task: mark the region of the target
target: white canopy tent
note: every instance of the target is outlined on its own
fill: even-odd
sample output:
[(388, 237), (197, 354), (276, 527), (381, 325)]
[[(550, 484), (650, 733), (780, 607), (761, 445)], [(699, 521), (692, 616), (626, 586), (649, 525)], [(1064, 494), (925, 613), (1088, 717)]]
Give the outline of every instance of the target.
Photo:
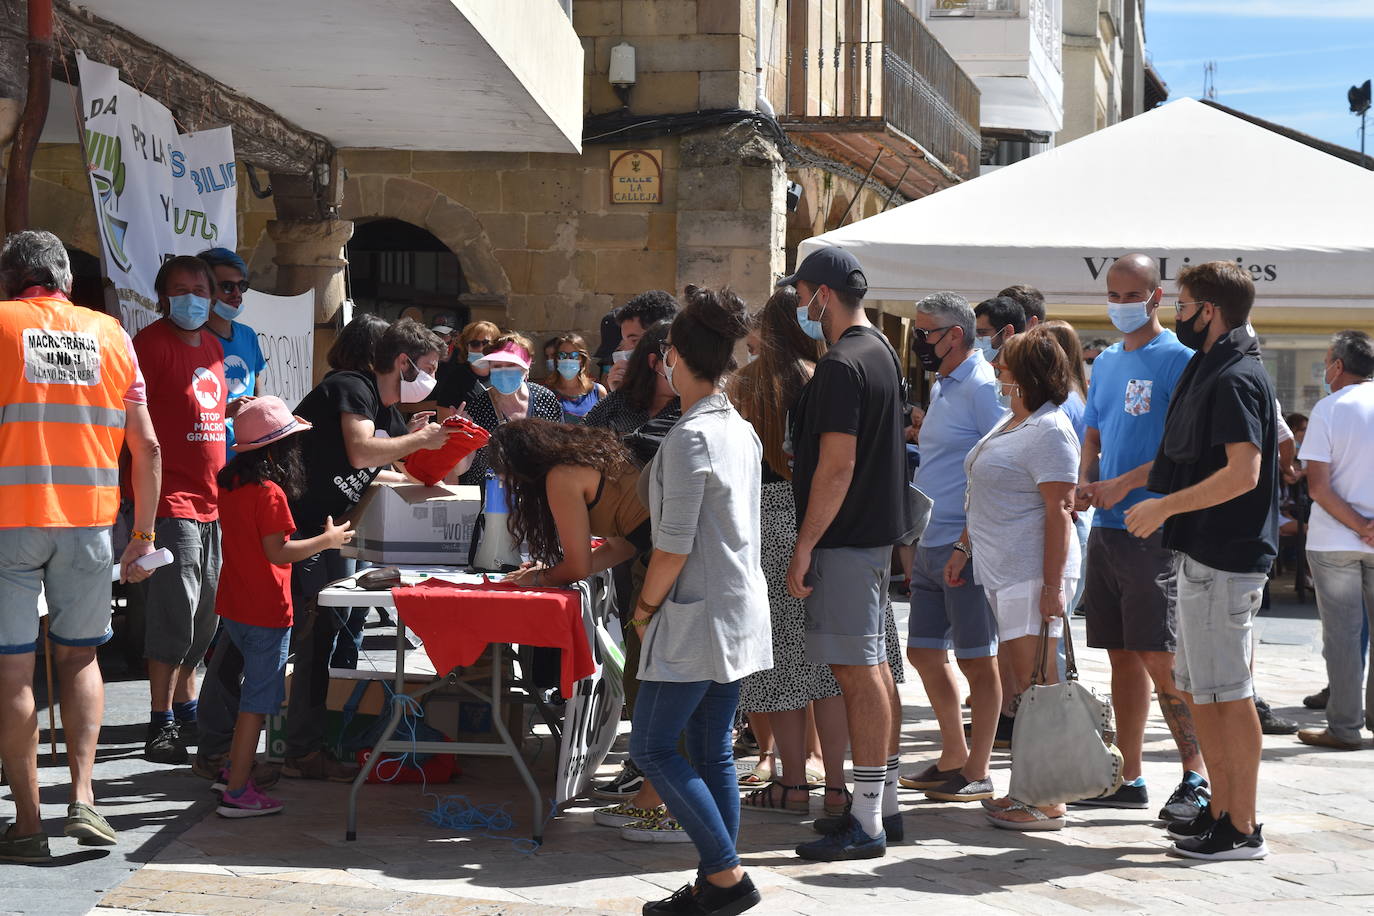
[(1222, 259), (1236, 259), (1253, 273), (1259, 308), (1374, 308), (1374, 173), (1190, 99), (1172, 103), (992, 173), (802, 242), (798, 258), (823, 245), (843, 246), (861, 261), (870, 286), (869, 300), (915, 300), (938, 290), (955, 290), (976, 301), (1020, 282), (1041, 288), (1050, 304), (1105, 304), (1105, 269), (1115, 257), (1138, 250), (1159, 259), (1167, 282), (1186, 264)]

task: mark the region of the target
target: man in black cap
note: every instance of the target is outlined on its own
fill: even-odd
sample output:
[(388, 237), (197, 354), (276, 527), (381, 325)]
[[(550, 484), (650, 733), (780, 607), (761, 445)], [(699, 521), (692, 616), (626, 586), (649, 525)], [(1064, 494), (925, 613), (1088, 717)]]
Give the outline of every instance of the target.
[(822, 860), (873, 858), (885, 855), (887, 841), (901, 839), (902, 824), (897, 808), (897, 770), (901, 707), (886, 651), (884, 620), (892, 547), (913, 526), (908, 507), (903, 407), (905, 401), (896, 352), (867, 319), (861, 303), (868, 284), (857, 260), (845, 250), (828, 246), (810, 254), (793, 275), (780, 280), (778, 286), (795, 285), (802, 303), (797, 318), (807, 335), (829, 342), (829, 348), (799, 398), (793, 416), (792, 440), (795, 456), (792, 482), (800, 527), (787, 578), (789, 593), (806, 601), (808, 661), (829, 665), (841, 687), (848, 718), (855, 785), (850, 816), (841, 818), (832, 833), (796, 849), (803, 858)]

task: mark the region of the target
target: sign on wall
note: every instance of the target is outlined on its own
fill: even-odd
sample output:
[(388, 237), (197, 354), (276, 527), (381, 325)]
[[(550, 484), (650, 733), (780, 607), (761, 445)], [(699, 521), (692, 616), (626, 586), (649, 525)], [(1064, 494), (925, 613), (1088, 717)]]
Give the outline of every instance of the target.
[(106, 274), (116, 287), (123, 324), (131, 336), (157, 319), (154, 279), (161, 264), (171, 256), (193, 254), (212, 247), (236, 248), (236, 175), (231, 128), (225, 127), (188, 134), (179, 134), (172, 113), (158, 101), (119, 81), (119, 70), (90, 60), (77, 51), (86, 135), (86, 156), (98, 221)]
[[(267, 365), (263, 378), (263, 394), (279, 396), (288, 406), (294, 408), (313, 387), (313, 340), (315, 295), (313, 289), (297, 296), (283, 297), (250, 290), (243, 295), (242, 322), (255, 330)], [(226, 362), (225, 369), (226, 380), (232, 386), (231, 374), (237, 369)]]
[(662, 170), (662, 150), (633, 149), (633, 150), (610, 150), (611, 202), (615, 204), (632, 204), (661, 203)]

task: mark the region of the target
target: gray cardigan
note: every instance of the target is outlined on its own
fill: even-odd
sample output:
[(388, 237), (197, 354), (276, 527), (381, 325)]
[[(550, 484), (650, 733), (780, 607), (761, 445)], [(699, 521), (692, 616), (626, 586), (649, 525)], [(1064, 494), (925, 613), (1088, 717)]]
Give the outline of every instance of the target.
[(725, 395), (718, 392), (693, 405), (670, 430), (646, 472), (654, 548), (689, 557), (663, 604), (644, 631), (639, 674), (640, 680), (673, 682), (712, 681), (726, 684), (773, 665), (768, 589), (760, 563), (760, 508), (761, 444), (752, 426), (735, 411)]

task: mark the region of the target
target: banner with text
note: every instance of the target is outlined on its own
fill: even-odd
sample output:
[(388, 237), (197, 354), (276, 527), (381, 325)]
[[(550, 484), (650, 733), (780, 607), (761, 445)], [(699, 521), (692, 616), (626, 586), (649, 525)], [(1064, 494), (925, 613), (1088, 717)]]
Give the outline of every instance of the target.
[[(250, 290), (243, 295), (242, 322), (255, 330), (267, 366), (263, 378), (263, 393), (277, 396), (293, 409), (313, 387), (313, 341), (315, 294), (313, 289), (296, 296), (284, 297)], [(225, 369), (226, 381), (232, 391), (237, 373), (246, 377), (247, 366), (233, 366), (226, 360)]]
[(77, 52), (86, 135), (86, 156), (99, 227), (106, 272), (116, 289), (124, 328), (132, 335), (157, 319), (154, 279), (161, 264), (171, 256), (197, 253), (211, 247), (236, 248), (236, 176), (231, 127), (179, 134), (171, 112), (156, 100), (121, 82), (117, 69), (90, 60)]

